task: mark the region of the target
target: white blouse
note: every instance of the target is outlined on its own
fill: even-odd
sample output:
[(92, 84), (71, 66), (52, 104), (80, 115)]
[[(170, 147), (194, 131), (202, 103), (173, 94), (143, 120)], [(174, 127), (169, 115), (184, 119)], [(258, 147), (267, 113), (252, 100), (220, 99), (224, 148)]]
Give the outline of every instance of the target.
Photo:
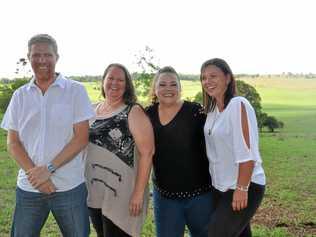
[[(229, 189), (235, 189), (236, 187), (238, 177), (239, 163), (247, 162), (251, 160), (255, 161), (251, 182), (253, 182), (261, 185), (265, 185), (265, 175), (262, 166), (262, 161), (260, 156), (258, 144), (259, 140), (257, 122), (255, 112), (253, 108), (247, 99), (243, 97), (233, 97), (225, 109), (221, 113), (216, 106), (215, 110), (207, 114), (207, 119), (204, 128), (204, 133), (205, 137), (207, 154), (209, 161), (209, 169), (212, 179), (212, 185), (217, 189), (223, 192), (227, 191)], [(247, 114), (249, 133), (250, 150), (248, 147), (243, 137), (243, 133), (241, 123), (241, 103), (243, 103)]]

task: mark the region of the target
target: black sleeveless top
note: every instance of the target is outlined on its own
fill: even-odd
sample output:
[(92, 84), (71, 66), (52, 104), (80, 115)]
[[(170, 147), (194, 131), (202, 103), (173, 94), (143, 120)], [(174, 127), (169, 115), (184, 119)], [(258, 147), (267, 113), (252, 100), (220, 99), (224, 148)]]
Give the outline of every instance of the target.
[(133, 105), (128, 105), (122, 111), (115, 115), (111, 117), (103, 119), (98, 119), (91, 124), (89, 131), (89, 141), (94, 144), (102, 147), (113, 153), (129, 166), (134, 168), (134, 149), (135, 143), (131, 133), (129, 129), (128, 122), (128, 115)]
[(203, 113), (201, 105), (192, 102), (184, 101), (182, 107), (172, 120), (167, 125), (161, 125), (158, 112), (158, 104), (151, 105), (146, 110), (154, 128), (155, 142), (155, 153), (153, 161), (153, 180), (155, 187), (161, 195), (167, 198), (186, 198), (196, 196), (211, 190), (211, 179), (208, 168), (208, 158), (207, 160), (203, 129), (206, 117)]

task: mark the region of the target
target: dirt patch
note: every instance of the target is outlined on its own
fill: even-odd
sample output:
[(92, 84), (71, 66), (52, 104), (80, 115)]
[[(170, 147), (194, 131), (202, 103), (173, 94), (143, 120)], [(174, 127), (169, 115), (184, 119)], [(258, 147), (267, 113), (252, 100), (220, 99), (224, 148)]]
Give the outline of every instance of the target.
[(259, 225), (264, 226), (271, 229), (278, 227), (282, 227), (286, 229), (291, 234), (296, 237), (303, 237), (309, 234), (310, 235), (316, 236), (316, 223), (310, 221), (304, 222), (299, 222), (298, 214), (297, 214), (292, 211), (285, 208), (280, 204), (272, 200), (270, 200), (264, 204), (266, 206), (260, 207), (253, 219), (252, 223)]

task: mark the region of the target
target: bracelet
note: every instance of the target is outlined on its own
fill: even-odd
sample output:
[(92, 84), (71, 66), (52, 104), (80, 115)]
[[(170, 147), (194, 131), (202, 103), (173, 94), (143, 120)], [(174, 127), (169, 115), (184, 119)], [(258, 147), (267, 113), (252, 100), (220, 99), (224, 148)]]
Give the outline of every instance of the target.
[(250, 185), (245, 186), (237, 184), (236, 187), (236, 189), (244, 192), (248, 192), (249, 186)]
[(57, 169), (51, 162), (47, 164), (47, 168), (50, 173), (53, 174), (56, 170)]

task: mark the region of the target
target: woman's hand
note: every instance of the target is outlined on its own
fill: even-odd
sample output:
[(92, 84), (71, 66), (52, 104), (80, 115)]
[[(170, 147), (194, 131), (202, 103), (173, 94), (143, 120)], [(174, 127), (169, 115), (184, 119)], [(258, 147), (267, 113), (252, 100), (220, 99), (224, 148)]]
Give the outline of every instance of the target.
[(129, 211), (131, 216), (136, 216), (140, 215), (141, 211), (142, 211), (143, 203), (143, 197), (144, 195), (140, 193), (137, 193), (133, 192), (133, 193), (130, 200), (129, 207)]
[(233, 194), (232, 207), (234, 211), (240, 211), (245, 208), (247, 207), (248, 203), (248, 192), (246, 191), (242, 191), (238, 189), (236, 189)]

